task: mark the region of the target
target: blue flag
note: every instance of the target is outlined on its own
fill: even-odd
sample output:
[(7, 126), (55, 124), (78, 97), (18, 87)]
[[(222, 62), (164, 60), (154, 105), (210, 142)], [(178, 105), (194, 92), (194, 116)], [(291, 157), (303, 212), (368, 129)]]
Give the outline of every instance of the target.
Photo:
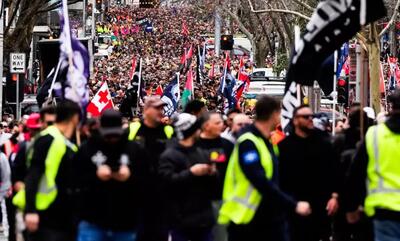
[(235, 107), (236, 105), (236, 98), (234, 89), (236, 85), (236, 81), (234, 77), (229, 73), (227, 73), (225, 79), (223, 75), (221, 78), (221, 84), (219, 89), (219, 93), (223, 95), (227, 100), (228, 101), (228, 105), (227, 108), (231, 109)]
[(71, 100), (76, 103), (85, 111), (89, 100), (89, 91), (87, 82), (89, 77), (89, 55), (87, 50), (83, 44), (72, 36), (69, 23), (67, 4), (67, 0), (63, 0), (60, 15), (60, 23), (62, 31), (60, 38), (60, 46), (59, 69), (60, 75), (56, 76), (59, 78), (54, 86), (54, 90), (58, 98)]
[(180, 97), (179, 80), (179, 76), (177, 73), (176, 75), (169, 85), (164, 89), (163, 95), (160, 99), (167, 105), (164, 107), (164, 111), (165, 115), (170, 117), (177, 110)]

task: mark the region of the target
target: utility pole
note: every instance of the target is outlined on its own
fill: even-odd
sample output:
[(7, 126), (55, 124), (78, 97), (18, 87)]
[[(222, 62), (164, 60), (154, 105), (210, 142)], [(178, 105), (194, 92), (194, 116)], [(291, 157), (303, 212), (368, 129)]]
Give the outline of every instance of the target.
[(83, 29), (83, 37), (86, 37), (86, 16), (87, 12), (86, 14), (87, 8), (87, 0), (83, 0), (82, 19), (83, 17), (82, 23), (83, 27), (82, 31)]
[(379, 68), (380, 64), (380, 56), (379, 41), (379, 37), (377, 32), (376, 23), (371, 23), (370, 26), (368, 46), (369, 64), (370, 88), (369, 87), (370, 102), (370, 106), (374, 109), (375, 113), (379, 113), (381, 110), (380, 82), (380, 72)]
[(215, 9), (214, 17), (215, 19), (215, 36), (214, 40), (215, 54), (216, 56), (220, 56), (220, 50), (221, 32), (221, 17), (220, 15), (218, 6), (216, 6)]
[(0, 8), (1, 12), (0, 23), (0, 84), (0, 121), (2, 121), (3, 103), (3, 62), (4, 42), (4, 21), (5, 17), (4, 10), (4, 1), (2, 0), (0, 0), (0, 4), (1, 4)]

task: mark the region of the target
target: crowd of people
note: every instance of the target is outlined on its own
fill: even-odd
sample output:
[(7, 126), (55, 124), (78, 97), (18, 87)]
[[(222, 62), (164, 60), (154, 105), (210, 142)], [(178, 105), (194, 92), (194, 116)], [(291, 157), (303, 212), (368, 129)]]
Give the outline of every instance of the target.
[[(389, 191), (399, 189), (399, 175), (395, 156), (398, 137), (400, 90), (391, 96), (392, 111), (382, 123), (376, 123), (358, 106), (352, 107), (344, 128), (335, 136), (315, 128), (314, 121), (315, 115), (307, 105), (298, 106), (293, 113), (292, 132), (286, 137), (279, 128), (281, 103), (269, 96), (259, 96), (252, 117), (234, 108), (225, 115), (208, 110), (204, 102), (197, 99), (189, 102), (183, 113), (177, 114), (166, 121), (163, 112), (164, 102), (158, 97), (148, 97), (144, 103), (143, 118), (134, 122), (126, 122), (117, 110), (107, 109), (99, 119), (80, 120), (81, 111), (76, 103), (65, 101), (55, 107), (47, 106), (40, 113), (31, 114), (20, 126), (2, 128), (1, 178), (0, 195), (6, 204), (9, 229), (9, 240), (16, 240), (18, 232), (25, 240), (40, 241), (138, 240), (151, 241), (213, 241), (274, 240), (278, 241), (363, 240), (398, 240), (396, 225), (399, 215), (397, 194)], [(15, 220), (22, 211), (24, 226)], [(374, 167), (379, 161), (382, 165), (378, 171)], [(364, 185), (369, 178), (369, 187)]]

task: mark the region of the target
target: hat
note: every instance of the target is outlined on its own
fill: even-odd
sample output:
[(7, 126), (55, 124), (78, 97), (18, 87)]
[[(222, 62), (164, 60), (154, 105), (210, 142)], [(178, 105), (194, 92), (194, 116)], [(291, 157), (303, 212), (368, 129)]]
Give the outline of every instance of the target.
[(162, 101), (160, 97), (156, 96), (150, 96), (152, 97), (148, 97), (145, 102), (145, 108), (154, 107), (156, 108), (159, 107), (167, 105), (166, 103)]
[(109, 110), (104, 111), (100, 119), (100, 127), (99, 131), (102, 136), (115, 135), (122, 135), (124, 131), (122, 125), (122, 118), (121, 113), (117, 111), (112, 109), (107, 109)]
[(175, 128), (176, 135), (179, 140), (185, 139), (189, 137), (195, 133), (199, 128), (200, 130), (200, 123), (195, 116), (187, 113), (183, 113), (173, 117), (173, 124)]
[(27, 128), (32, 129), (39, 129), (43, 126), (42, 125), (40, 122), (40, 114), (36, 113), (32, 113), (27, 119), (26, 124)]

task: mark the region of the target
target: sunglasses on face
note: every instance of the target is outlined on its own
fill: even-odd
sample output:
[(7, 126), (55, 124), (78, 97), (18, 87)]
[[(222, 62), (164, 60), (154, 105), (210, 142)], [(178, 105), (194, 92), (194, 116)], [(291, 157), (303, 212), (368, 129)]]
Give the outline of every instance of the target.
[(307, 114), (305, 115), (296, 115), (296, 118), (311, 119), (313, 119), (314, 115), (312, 114)]

